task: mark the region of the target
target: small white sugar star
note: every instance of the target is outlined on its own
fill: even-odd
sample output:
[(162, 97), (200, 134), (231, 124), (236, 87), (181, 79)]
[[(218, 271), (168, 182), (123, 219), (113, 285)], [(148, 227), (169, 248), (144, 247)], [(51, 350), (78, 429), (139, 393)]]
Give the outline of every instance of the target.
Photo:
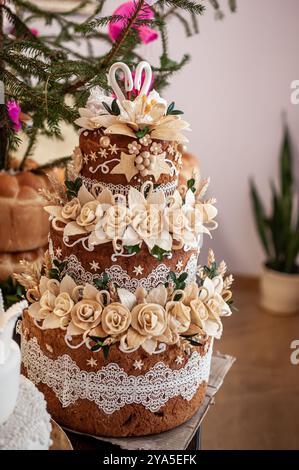
[(85, 156), (84, 154), (83, 160), (85, 164), (88, 164), (89, 158), (90, 157), (86, 154)]
[(113, 154), (117, 154), (117, 153), (119, 149), (116, 144), (111, 145), (110, 143), (109, 148), (111, 155)]
[(60, 258), (62, 255), (62, 249), (59, 247), (58, 247), (55, 252), (57, 258)]
[(139, 266), (135, 266), (133, 270), (134, 274), (138, 276), (138, 275), (142, 275), (144, 269), (140, 264)]
[(92, 367), (98, 366), (97, 365), (97, 360), (92, 357), (88, 360), (87, 361), (87, 365), (91, 366)]
[(92, 270), (96, 271), (99, 270), (99, 263), (94, 261), (93, 260), (90, 264)]
[(46, 344), (46, 349), (51, 353), (53, 353), (53, 348), (48, 344)]
[(176, 270), (179, 271), (181, 270), (183, 266), (183, 262), (180, 260), (179, 260), (176, 265)]
[(133, 363), (133, 367), (136, 369), (134, 370), (141, 370), (144, 364), (143, 364), (142, 360), (135, 360), (134, 365)]
[(105, 148), (101, 148), (98, 152), (101, 158), (105, 158), (106, 160), (108, 153), (107, 155), (107, 150)]
[(95, 152), (91, 152), (89, 156), (90, 156), (90, 160), (94, 162), (95, 160), (96, 162), (97, 156)]
[(176, 364), (180, 365), (183, 364), (184, 360), (185, 359), (181, 356), (177, 356), (175, 360)]

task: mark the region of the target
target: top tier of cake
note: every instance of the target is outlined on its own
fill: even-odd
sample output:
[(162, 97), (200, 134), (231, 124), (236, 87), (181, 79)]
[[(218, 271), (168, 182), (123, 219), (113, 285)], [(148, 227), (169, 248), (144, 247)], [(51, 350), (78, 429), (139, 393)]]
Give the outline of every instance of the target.
[(82, 166), (80, 175), (86, 187), (90, 190), (95, 183), (100, 183), (101, 187), (110, 189), (113, 194), (122, 194), (127, 196), (130, 188), (134, 187), (139, 190), (145, 182), (152, 182), (157, 191), (163, 191), (166, 196), (172, 195), (178, 186), (178, 175), (182, 165), (182, 153), (184, 145), (174, 141), (152, 139), (149, 133), (139, 138), (116, 134), (107, 135), (105, 127), (93, 130), (83, 130), (80, 135), (80, 148), (82, 155)]
[[(152, 72), (148, 63), (142, 61), (137, 67), (133, 81), (132, 75), (128, 67), (122, 63), (117, 63), (112, 66), (109, 72), (109, 81), (114, 92), (114, 96), (107, 96), (102, 94), (101, 90), (97, 87), (92, 90), (85, 108), (79, 108), (80, 118), (75, 121), (80, 127), (80, 148), (82, 155), (82, 164), (80, 175), (86, 187), (90, 190), (95, 183), (100, 183), (102, 188), (109, 188), (113, 194), (127, 194), (131, 186), (140, 189), (145, 182), (152, 182), (155, 189), (164, 191), (166, 196), (172, 195), (177, 187), (178, 176), (182, 163), (182, 153), (185, 149), (186, 137), (180, 132), (190, 126), (181, 117), (182, 112), (175, 109), (174, 103), (168, 104), (155, 90), (149, 91), (152, 80)], [(126, 90), (124, 94), (118, 83), (116, 74), (120, 69), (123, 75), (122, 86)], [(133, 88), (138, 96), (132, 95)]]

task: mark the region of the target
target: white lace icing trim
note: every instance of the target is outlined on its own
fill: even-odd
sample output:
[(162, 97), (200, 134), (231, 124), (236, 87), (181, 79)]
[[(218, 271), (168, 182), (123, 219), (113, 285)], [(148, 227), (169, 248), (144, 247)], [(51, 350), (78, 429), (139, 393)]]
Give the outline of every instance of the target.
[(156, 412), (173, 397), (180, 396), (190, 402), (201, 383), (208, 382), (212, 351), (212, 343), (204, 357), (197, 352), (193, 352), (185, 366), (177, 370), (171, 369), (162, 362), (157, 362), (146, 374), (137, 376), (129, 375), (115, 363), (111, 363), (95, 372), (88, 372), (80, 369), (70, 356), (66, 354), (55, 359), (51, 359), (43, 354), (35, 337), (28, 341), (22, 336), (22, 360), (26, 368), (29, 379), (36, 384), (42, 383), (51, 388), (63, 407), (68, 407), (79, 399), (84, 399), (95, 403), (105, 414), (111, 414), (128, 404), (141, 404), (152, 412)]
[(46, 403), (43, 396), (29, 380), (21, 376), (17, 403), (13, 413), (5, 424), (0, 425), (0, 450), (48, 450), (52, 442), (50, 438), (51, 429), (50, 416), (46, 410)]
[[(129, 190), (133, 187), (129, 185), (116, 184), (100, 182), (100, 183), (96, 180), (81, 175), (82, 180), (89, 191), (90, 191), (95, 183), (99, 183), (103, 189), (109, 189), (113, 195), (117, 194), (121, 194), (127, 196), (128, 196)], [(163, 191), (166, 197), (172, 195), (177, 188), (178, 184), (177, 180), (175, 181), (159, 185), (154, 191)], [(140, 189), (142, 184), (140, 184)]]
[[(162, 263), (152, 271), (147, 277), (139, 278), (131, 278), (127, 271), (123, 269), (120, 265), (114, 265), (104, 270), (108, 275), (110, 280), (118, 285), (118, 287), (127, 289), (134, 292), (139, 285), (147, 290), (149, 290), (160, 285), (158, 284), (163, 284), (167, 281), (170, 270), (166, 265)], [(71, 276), (78, 284), (93, 283), (95, 279), (101, 279), (103, 274), (92, 273), (85, 270), (78, 258), (73, 254), (63, 259), (68, 263), (62, 275), (67, 274)], [(192, 254), (185, 267), (179, 274), (186, 271), (188, 275), (187, 281), (186, 279), (187, 284), (196, 281), (197, 263), (197, 254)]]

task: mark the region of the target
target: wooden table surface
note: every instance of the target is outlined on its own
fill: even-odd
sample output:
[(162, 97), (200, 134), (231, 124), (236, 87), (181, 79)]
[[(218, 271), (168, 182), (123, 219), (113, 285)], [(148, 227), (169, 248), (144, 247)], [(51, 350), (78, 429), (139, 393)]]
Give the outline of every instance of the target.
[(299, 339), (299, 316), (280, 318), (264, 312), (258, 305), (258, 284), (256, 280), (239, 278), (234, 287), (235, 296), (235, 304), (239, 311), (224, 320), (224, 332), (222, 338), (214, 347), (237, 358), (225, 382), (225, 386), (218, 392), (215, 405), (210, 411), (205, 421), (202, 433), (202, 449), (299, 449), (299, 366), (292, 365), (290, 361), (290, 344), (295, 339)]

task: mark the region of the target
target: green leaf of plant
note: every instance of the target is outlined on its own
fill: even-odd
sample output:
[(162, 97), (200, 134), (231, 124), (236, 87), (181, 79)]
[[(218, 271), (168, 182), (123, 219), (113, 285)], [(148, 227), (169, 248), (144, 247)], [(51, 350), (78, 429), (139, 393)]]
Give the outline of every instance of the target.
[(171, 115), (180, 115), (184, 114), (184, 112), (180, 110), (174, 110), (169, 113)]
[(135, 132), (135, 134), (138, 139), (142, 138), (149, 132), (149, 128), (147, 126), (143, 129), (139, 130)]
[(78, 177), (74, 182), (74, 189), (78, 191), (82, 185), (82, 179)]
[(113, 115), (117, 115), (116, 116), (120, 115), (120, 109), (119, 107), (116, 99), (114, 99), (112, 103), (111, 108)]
[(104, 339), (97, 336), (88, 335), (88, 337), (94, 341), (95, 342), (100, 343), (103, 339), (104, 341)]
[(188, 277), (188, 273), (184, 272), (178, 277), (178, 279), (180, 282), (184, 282), (187, 278)]
[(292, 190), (293, 182), (292, 159), (292, 153), (289, 134), (287, 127), (285, 127), (284, 136), (281, 152), (280, 159), (280, 174), (281, 192), (283, 196), (290, 194)]
[(74, 181), (66, 180), (65, 181), (65, 185), (69, 190), (73, 190), (74, 185), (73, 182)]
[(171, 112), (174, 108), (175, 106), (175, 102), (171, 102), (168, 107), (167, 110), (166, 115), (167, 113), (167, 115), (171, 113)]
[(165, 254), (170, 253), (170, 251), (165, 250), (160, 247), (156, 245), (155, 245), (151, 251), (151, 254), (156, 257), (160, 261), (162, 261)]
[(182, 294), (176, 294), (174, 297), (174, 301), (178, 301), (182, 298)]
[(102, 346), (98, 344), (95, 344), (95, 345), (91, 347), (91, 351), (94, 352), (96, 352), (100, 350)]
[(195, 180), (196, 179), (192, 178), (187, 181), (187, 185), (188, 189), (191, 189), (195, 184)]
[(109, 114), (113, 114), (112, 110), (106, 102), (102, 101), (102, 104), (105, 109), (106, 109)]
[(264, 210), (263, 205), (260, 198), (255, 185), (253, 181), (251, 181), (250, 184), (251, 199), (253, 211), (255, 219), (256, 227), (260, 237), (263, 246), (265, 250), (268, 257), (271, 257), (269, 242), (267, 236), (267, 228), (265, 223), (265, 219), (266, 219)]
[(49, 270), (49, 275), (50, 279), (55, 279), (59, 281), (60, 281), (60, 274), (58, 270), (58, 269), (53, 268)]
[(108, 288), (109, 277), (107, 273), (105, 272), (104, 271), (101, 278), (94, 279), (94, 284), (98, 289), (103, 290), (107, 290)]
[(124, 246), (124, 247), (128, 253), (129, 254), (137, 253), (141, 251), (140, 245), (134, 245), (130, 246)]
[(110, 345), (106, 345), (102, 347), (103, 352), (105, 359), (108, 359), (110, 347)]

